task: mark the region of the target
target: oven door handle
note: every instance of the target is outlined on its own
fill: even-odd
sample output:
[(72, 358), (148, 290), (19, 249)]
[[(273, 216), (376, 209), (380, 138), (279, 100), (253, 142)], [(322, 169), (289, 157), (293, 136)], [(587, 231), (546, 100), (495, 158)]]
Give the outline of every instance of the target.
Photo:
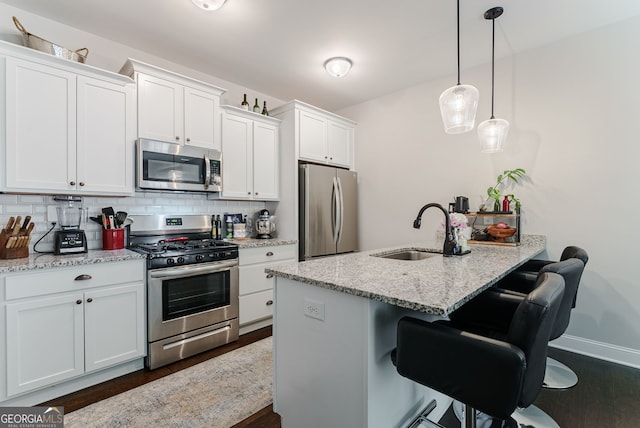
[(166, 269), (150, 270), (148, 273), (150, 278), (165, 278), (163, 279), (189, 276), (212, 273), (221, 272), (237, 266), (237, 261), (230, 262), (219, 262), (214, 265), (203, 266), (201, 265), (190, 265), (181, 267)]

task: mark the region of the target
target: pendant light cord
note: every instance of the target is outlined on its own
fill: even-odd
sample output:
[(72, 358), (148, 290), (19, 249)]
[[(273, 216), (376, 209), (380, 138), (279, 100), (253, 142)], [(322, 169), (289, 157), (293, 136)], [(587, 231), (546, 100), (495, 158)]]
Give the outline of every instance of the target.
[(494, 112), (494, 91), (495, 71), (494, 73), (495, 65), (495, 18), (492, 18), (492, 77), (491, 108), (491, 119), (495, 119)]
[(457, 85), (461, 85), (460, 78), (460, 0), (457, 0)]

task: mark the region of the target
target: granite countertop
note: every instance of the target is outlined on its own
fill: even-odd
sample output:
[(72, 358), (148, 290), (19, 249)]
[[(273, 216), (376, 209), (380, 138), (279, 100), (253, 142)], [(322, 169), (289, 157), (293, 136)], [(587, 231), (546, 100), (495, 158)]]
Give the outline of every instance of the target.
[(0, 273), (20, 272), (59, 267), (66, 267), (102, 263), (122, 261), (137, 259), (144, 259), (145, 256), (126, 249), (120, 250), (90, 250), (86, 253), (70, 255), (58, 255), (39, 253), (33, 253), (27, 258), (0, 260)]
[(372, 254), (392, 253), (402, 249), (421, 249), (441, 252), (441, 245), (420, 243), (317, 259), (298, 263), (291, 262), (266, 268), (266, 272), (275, 276), (334, 290), (436, 315), (447, 315), (492, 285), (526, 261), (545, 250), (546, 237), (538, 235), (524, 235), (520, 246), (514, 247), (477, 244), (470, 244), (471, 253), (463, 256), (447, 257), (438, 256), (416, 261), (406, 261), (373, 257)]
[(240, 249), (247, 248), (252, 248), (270, 246), (275, 246), (292, 244), (296, 244), (298, 240), (289, 240), (273, 238), (274, 239), (262, 239), (250, 238), (248, 239), (231, 239), (227, 240), (238, 245)]

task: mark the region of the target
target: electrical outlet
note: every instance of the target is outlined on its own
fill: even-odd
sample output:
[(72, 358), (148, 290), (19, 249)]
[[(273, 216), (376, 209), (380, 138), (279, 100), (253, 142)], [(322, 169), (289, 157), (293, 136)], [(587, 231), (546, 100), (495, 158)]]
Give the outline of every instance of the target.
[(306, 298), (304, 300), (304, 315), (319, 320), (324, 321), (325, 317), (325, 306), (323, 302), (320, 302)]

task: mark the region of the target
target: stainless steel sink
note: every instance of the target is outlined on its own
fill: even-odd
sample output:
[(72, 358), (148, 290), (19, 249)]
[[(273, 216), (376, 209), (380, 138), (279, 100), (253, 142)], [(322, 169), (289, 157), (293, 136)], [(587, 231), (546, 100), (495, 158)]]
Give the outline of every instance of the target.
[(399, 260), (412, 261), (422, 260), (436, 256), (441, 256), (441, 253), (434, 252), (423, 250), (401, 250), (394, 252), (390, 253), (376, 254), (372, 254), (372, 256), (377, 257), (391, 259)]

